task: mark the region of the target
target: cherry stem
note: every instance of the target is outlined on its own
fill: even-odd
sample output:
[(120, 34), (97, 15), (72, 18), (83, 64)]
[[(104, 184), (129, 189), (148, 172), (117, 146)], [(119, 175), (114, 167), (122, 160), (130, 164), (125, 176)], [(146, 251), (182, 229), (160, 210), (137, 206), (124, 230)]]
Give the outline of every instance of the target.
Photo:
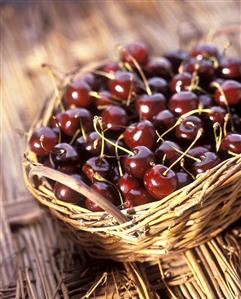
[[(213, 125), (215, 139), (216, 147), (216, 152), (218, 152), (221, 145), (222, 139), (222, 129), (221, 125), (217, 122)], [(219, 129), (219, 134), (217, 133), (218, 131)]]
[[(89, 94), (90, 96), (95, 98), (100, 99), (102, 98), (100, 94), (99, 93), (94, 91), (90, 91)], [(124, 102), (120, 99), (113, 96), (110, 97), (110, 102), (112, 102), (116, 104), (119, 104), (120, 102), (122, 103)]]
[(58, 143), (61, 143), (62, 136), (61, 135), (61, 130), (60, 125), (55, 116), (52, 116), (52, 117), (56, 122), (56, 123), (58, 130)]
[(97, 70), (96, 70), (91, 73), (102, 76), (107, 78), (111, 80), (114, 80), (115, 78), (115, 77), (112, 73), (108, 73), (103, 71)]
[(201, 136), (203, 134), (203, 130), (201, 127), (198, 131), (196, 136), (192, 143), (191, 143), (187, 149), (183, 152), (181, 156), (168, 167), (163, 174), (165, 176), (167, 175), (168, 171), (172, 168), (181, 160), (185, 157), (187, 153), (194, 145)]
[(122, 176), (123, 176), (123, 171), (121, 165), (119, 152), (118, 154), (118, 147), (119, 140), (123, 138), (123, 134), (121, 134), (116, 141), (116, 144), (117, 146), (115, 146), (115, 151), (118, 167), (119, 175)]
[(227, 126), (228, 122), (230, 119), (230, 115), (228, 114), (226, 114), (224, 118), (224, 122), (223, 131), (224, 136), (227, 136)]
[[(227, 109), (229, 115), (231, 116), (231, 113), (229, 105), (225, 94), (220, 84), (216, 82), (214, 82), (210, 85), (218, 89), (221, 95), (225, 105)], [(233, 131), (235, 130), (234, 127), (232, 118), (230, 117), (231, 130)]]
[(184, 166), (185, 159), (183, 159), (180, 161), (180, 165), (185, 172), (192, 177), (193, 180), (195, 180), (195, 176), (190, 172), (186, 169), (185, 164)]
[(106, 136), (102, 136), (102, 135), (97, 128), (97, 124), (101, 125), (102, 121), (101, 117), (95, 116), (94, 115), (93, 124), (94, 128), (97, 134), (107, 142), (112, 145), (112, 146), (117, 147), (121, 150), (125, 152), (129, 155), (134, 155), (134, 153), (119, 145), (118, 145), (105, 137)]

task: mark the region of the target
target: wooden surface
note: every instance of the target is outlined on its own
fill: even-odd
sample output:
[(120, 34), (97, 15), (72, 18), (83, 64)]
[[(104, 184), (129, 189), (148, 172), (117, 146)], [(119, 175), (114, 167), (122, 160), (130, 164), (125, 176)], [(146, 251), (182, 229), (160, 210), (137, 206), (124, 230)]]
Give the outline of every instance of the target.
[[(241, 9), (241, 2), (233, 0), (219, 1), (177, 1), (127, 1), (123, 0), (109, 1), (25, 1), (0, 1), (0, 43), (1, 133), (0, 139), (1, 147), (1, 182), (0, 273), (0, 298), (35, 298), (40, 299), (61, 298), (55, 289), (61, 289), (62, 296), (65, 296), (66, 284), (62, 282), (63, 272), (60, 261), (67, 263), (64, 268), (70, 269), (74, 264), (72, 244), (61, 238), (55, 225), (36, 205), (24, 186), (21, 170), (21, 163), (27, 131), (43, 100), (52, 88), (51, 81), (41, 66), (42, 63), (50, 63), (67, 72), (77, 65), (110, 56), (114, 53), (116, 44), (139, 39), (144, 40), (156, 54), (171, 48), (181, 46), (187, 48), (200, 39), (205, 37), (209, 31), (240, 23)], [(222, 47), (229, 39), (233, 44), (229, 52), (241, 53), (241, 35), (236, 33), (216, 39), (216, 43)], [(81, 254), (77, 259), (80, 266), (83, 258)], [(20, 285), (23, 281), (27, 282), (25, 286)]]

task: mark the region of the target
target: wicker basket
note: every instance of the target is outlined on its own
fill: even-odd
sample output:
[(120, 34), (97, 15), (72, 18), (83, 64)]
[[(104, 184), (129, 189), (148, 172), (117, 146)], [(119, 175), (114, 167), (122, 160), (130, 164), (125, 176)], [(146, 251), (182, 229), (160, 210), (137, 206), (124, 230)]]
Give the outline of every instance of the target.
[[(27, 147), (23, 164), (25, 181), (29, 190), (41, 204), (48, 207), (53, 215), (62, 221), (71, 238), (78, 242), (92, 256), (99, 258), (106, 258), (118, 261), (148, 261), (175, 253), (179, 253), (203, 243), (215, 236), (233, 222), (241, 217), (241, 155), (230, 158), (204, 174), (199, 176), (194, 182), (159, 201), (125, 210), (120, 210), (92, 190), (88, 186), (74, 178), (38, 163), (35, 155)], [(63, 183), (96, 202), (103, 208), (104, 212), (92, 212), (79, 206), (61, 201), (55, 198), (51, 186), (46, 178)], [(60, 100), (59, 96), (53, 95), (45, 104), (37, 120), (30, 131), (29, 136), (34, 128), (47, 124)], [(64, 78), (59, 87), (59, 94), (63, 93), (66, 85), (69, 80), (88, 71), (95, 70), (102, 65), (94, 64)]]

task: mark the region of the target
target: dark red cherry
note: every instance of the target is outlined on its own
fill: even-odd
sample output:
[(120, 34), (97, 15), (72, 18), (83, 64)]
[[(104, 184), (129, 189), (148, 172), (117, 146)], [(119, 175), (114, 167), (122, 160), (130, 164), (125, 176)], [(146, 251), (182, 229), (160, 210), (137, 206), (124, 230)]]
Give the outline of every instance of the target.
[(29, 146), (31, 151), (38, 155), (43, 156), (48, 155), (50, 151), (51, 152), (54, 147), (58, 142), (58, 137), (57, 135), (51, 128), (47, 127), (41, 127), (36, 129), (35, 129), (29, 141)]
[(125, 109), (119, 106), (111, 105), (109, 105), (102, 113), (102, 118), (105, 129), (106, 128), (114, 131), (118, 131), (123, 130), (123, 129), (128, 123), (128, 117), (126, 112)]
[(116, 97), (123, 100), (128, 100), (129, 96), (130, 98), (131, 93), (135, 91), (135, 79), (134, 74), (126, 71), (118, 71), (113, 74), (113, 79), (109, 79), (108, 82), (108, 87), (111, 93)]
[(164, 57), (156, 57), (154, 58), (150, 58), (146, 65), (145, 64), (144, 70), (147, 76), (147, 77), (151, 77), (155, 76), (162, 77), (166, 79), (170, 79), (172, 75), (172, 66), (168, 59), (167, 59)]
[(226, 58), (226, 57), (222, 59), (219, 68), (221, 77), (225, 79), (241, 80), (241, 59), (239, 58)]
[(178, 183), (178, 188), (182, 188), (187, 185), (191, 183), (192, 182), (192, 178), (187, 173), (183, 171), (178, 171), (180, 172), (176, 172), (177, 179)]
[(188, 53), (186, 51), (179, 49), (175, 49), (167, 52), (164, 56), (171, 62), (172, 66), (174, 72), (177, 73), (179, 67), (182, 62), (188, 58)]
[(153, 93), (164, 93), (162, 94), (167, 95), (169, 90), (168, 84), (166, 80), (162, 78), (158, 77), (151, 77), (147, 82), (150, 88)]
[(176, 174), (171, 170), (167, 171), (167, 167), (161, 164), (158, 164), (147, 170), (144, 176), (144, 183), (145, 187), (150, 194), (156, 199), (161, 199), (175, 191), (177, 187), (178, 183)]
[[(62, 201), (70, 203), (77, 204), (83, 197), (81, 194), (66, 186), (58, 182), (56, 182), (54, 186), (54, 194), (56, 198)], [(81, 176), (77, 175), (71, 175), (77, 179), (82, 180)]]
[(204, 173), (217, 165), (221, 162), (220, 158), (214, 153), (209, 151), (202, 154), (198, 157), (201, 161), (199, 162), (194, 162), (192, 166), (192, 171), (194, 175), (196, 175)]
[(203, 124), (200, 118), (192, 115), (185, 118), (182, 121), (175, 129), (175, 134), (177, 138), (186, 140), (193, 141), (195, 138), (199, 130), (199, 129), (203, 127)]
[(186, 113), (190, 111), (198, 108), (198, 98), (195, 93), (194, 93), (190, 91), (182, 91), (178, 93), (175, 93), (170, 99), (168, 104), (168, 108), (173, 112), (177, 114), (177, 115), (181, 115)]
[(103, 70), (106, 73), (114, 73), (119, 70), (120, 70), (119, 65), (117, 61), (110, 61), (108, 62), (104, 65)]
[(181, 147), (176, 143), (172, 141), (166, 140), (165, 141), (161, 143), (158, 147), (155, 152), (155, 156), (158, 163), (164, 163), (168, 165), (172, 164), (175, 161), (180, 157), (180, 152), (177, 151), (181, 151)]
[(67, 108), (84, 107), (90, 106), (91, 102), (91, 98), (89, 94), (90, 90), (90, 86), (83, 80), (77, 80), (73, 82), (67, 87), (66, 92), (64, 96), (64, 104), (65, 104)]
[(146, 147), (144, 146), (138, 146), (132, 149), (133, 155), (130, 155), (126, 157), (124, 161), (124, 165), (125, 171), (135, 177), (135, 178), (142, 179), (146, 170), (152, 166), (153, 166), (155, 162), (155, 158), (153, 152)]
[(188, 154), (192, 156), (192, 157), (196, 157), (197, 158), (201, 155), (209, 151), (206, 147), (202, 146), (196, 146), (194, 147), (188, 151)]
[(178, 93), (178, 92), (187, 90), (188, 88), (191, 84), (192, 79), (192, 75), (190, 73), (184, 72), (182, 73), (180, 73), (174, 76), (170, 84), (171, 89), (173, 93)]
[(108, 105), (113, 104), (113, 100), (111, 98), (111, 93), (109, 91), (103, 90), (98, 93), (98, 97), (95, 98), (96, 107), (97, 106), (104, 106)]
[(79, 160), (79, 157), (77, 152), (74, 147), (67, 143), (59, 143), (52, 149), (51, 156), (55, 164), (60, 165), (72, 164), (76, 165)]
[[(112, 204), (117, 205), (119, 204), (118, 195), (117, 193), (111, 185), (104, 182), (96, 182), (92, 184), (91, 187), (93, 190), (101, 195), (107, 200), (112, 203)], [(101, 207), (93, 201), (90, 199), (86, 198), (84, 201), (84, 205), (87, 209), (92, 211), (94, 212), (103, 211)]]
[(130, 208), (138, 206), (149, 203), (154, 200), (153, 199), (150, 195), (144, 188), (140, 187), (137, 187), (133, 188), (125, 195), (124, 208)]
[(163, 94), (157, 93), (150, 95), (146, 95), (146, 94), (139, 97), (140, 98), (135, 101), (135, 107), (140, 119), (143, 119), (152, 120), (154, 116), (160, 112), (161, 111), (165, 109), (166, 105), (166, 100)]
[(136, 60), (138, 64), (142, 65), (146, 64), (146, 63), (148, 59), (148, 52), (147, 45), (142, 42), (134, 42), (129, 44), (128, 44), (120, 50), (120, 57), (121, 61), (126, 62), (130, 63), (129, 64), (133, 65), (133, 60), (130, 58), (132, 57)]
[(75, 145), (79, 153), (83, 152), (81, 151), (86, 151), (91, 154), (97, 156), (100, 154), (101, 150), (101, 142), (102, 144), (101, 137), (95, 132), (91, 132), (84, 137), (82, 136), (77, 139), (75, 143)]
[[(233, 105), (238, 104), (241, 102), (241, 83), (238, 82), (234, 80), (225, 80), (221, 86), (221, 87), (226, 98), (226, 100), (229, 105)], [(222, 106), (225, 106), (225, 99), (221, 93), (219, 89), (216, 89), (214, 96), (215, 102)]]
[(200, 105), (202, 108), (210, 108), (208, 107), (212, 106), (212, 104), (213, 102), (211, 97), (207, 95), (200, 95), (198, 98)]
[(236, 154), (240, 154), (241, 152), (241, 134), (231, 133), (228, 134), (228, 135), (223, 138), (221, 145), (221, 150), (225, 151), (229, 151)]
[(139, 184), (138, 180), (131, 175), (127, 173), (126, 173), (118, 179), (118, 185), (122, 193), (125, 195), (131, 190), (135, 188), (139, 187), (140, 184)]
[(66, 112), (61, 112), (52, 117), (51, 122), (51, 126), (58, 129), (60, 128), (62, 132), (69, 136), (73, 136), (76, 132), (76, 131), (82, 127), (85, 132), (86, 133), (92, 130), (93, 126), (92, 121), (92, 117), (90, 113), (87, 109), (83, 108), (77, 108), (75, 109), (71, 109), (64, 111)]
[(210, 119), (212, 123), (216, 123), (216, 122), (222, 125), (223, 125), (225, 116), (227, 113), (226, 109), (222, 108), (224, 107), (217, 106), (213, 106), (209, 108), (211, 111), (211, 112), (207, 114), (209, 119)]
[(106, 178), (110, 172), (111, 168), (111, 167), (107, 160), (103, 158), (101, 159), (98, 157), (93, 157), (89, 159), (88, 159), (82, 167), (82, 170), (83, 172), (90, 181), (94, 182), (96, 179), (96, 175), (99, 176)]
[(155, 132), (155, 128), (151, 122), (147, 120), (144, 120), (137, 123), (132, 124), (125, 130), (124, 135), (124, 139), (125, 143), (129, 148), (133, 148), (141, 145), (145, 146), (150, 149), (155, 145), (157, 137)]
[(174, 115), (170, 110), (166, 109), (161, 111), (157, 114), (157, 115), (153, 117), (153, 122), (156, 129), (161, 133), (165, 131), (174, 125), (176, 119)]
[(195, 46), (191, 52), (191, 56), (196, 57), (200, 60), (206, 57), (214, 57), (218, 58), (219, 57), (219, 53), (217, 47), (212, 44), (198, 44), (196, 47)]
[(91, 89), (95, 89), (96, 85), (95, 87), (96, 83), (95, 85), (95, 76), (91, 73), (87, 73), (83, 75), (79, 78), (79, 80), (84, 81), (89, 85), (90, 88), (91, 86)]

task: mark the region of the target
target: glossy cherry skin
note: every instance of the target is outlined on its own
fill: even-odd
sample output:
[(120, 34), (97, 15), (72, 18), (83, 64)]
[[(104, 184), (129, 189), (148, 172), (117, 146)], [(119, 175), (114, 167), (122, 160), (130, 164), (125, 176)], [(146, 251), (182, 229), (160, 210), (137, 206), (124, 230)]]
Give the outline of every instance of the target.
[(145, 187), (149, 193), (150, 194), (156, 199), (161, 199), (175, 191), (177, 187), (178, 183), (177, 177), (175, 173), (171, 170), (169, 170), (166, 174), (167, 167), (161, 164), (158, 164), (147, 170), (144, 176), (144, 183)]
[[(62, 201), (70, 203), (77, 204), (83, 197), (81, 194), (66, 186), (58, 182), (56, 182), (54, 186), (54, 194), (56, 198)], [(81, 176), (74, 174), (76, 175), (71, 175), (77, 179), (82, 180)]]
[(188, 140), (189, 141), (193, 141), (195, 138), (197, 134), (199, 129), (203, 127), (203, 124), (200, 118), (192, 115), (185, 118), (182, 121), (175, 129), (175, 136), (180, 139)]
[(139, 187), (140, 184), (139, 184), (138, 180), (131, 175), (127, 173), (126, 173), (118, 179), (118, 183), (117, 183), (120, 189), (123, 194), (124, 195), (125, 195), (131, 190), (135, 188)]
[(92, 101), (91, 102), (91, 98), (89, 94), (90, 90), (90, 86), (83, 80), (77, 80), (73, 82), (67, 87), (66, 92), (64, 96), (64, 104), (65, 104), (67, 108), (84, 107), (86, 107), (90, 105)]
[(178, 183), (178, 188), (182, 188), (187, 185), (191, 183), (192, 181), (192, 179), (186, 172), (182, 171), (178, 171), (180, 172), (176, 172), (177, 179)]
[[(221, 87), (226, 98), (226, 100), (229, 105), (233, 105), (238, 104), (241, 102), (241, 83), (238, 82), (234, 80), (225, 80), (221, 86)], [(224, 99), (219, 89), (216, 89), (214, 96), (215, 102), (222, 106), (225, 106), (225, 97)]]
[(66, 112), (61, 112), (52, 117), (51, 122), (51, 126), (58, 129), (60, 128), (62, 132), (63, 132), (68, 136), (73, 136), (80, 127), (82, 126), (85, 132), (86, 133), (92, 130), (93, 126), (92, 122), (92, 118), (91, 114), (87, 109), (83, 108), (77, 108), (75, 109), (71, 109), (64, 111)]
[(57, 143), (58, 143), (58, 137), (57, 135), (51, 128), (47, 127), (42, 127), (35, 129), (29, 141), (29, 146), (31, 151), (40, 156), (44, 156), (49, 154)]
[(132, 124), (125, 130), (124, 135), (124, 141), (126, 145), (130, 148), (134, 148), (134, 147), (142, 145), (145, 146), (150, 149), (155, 145), (157, 137), (155, 132), (155, 128), (151, 122), (147, 120), (144, 120), (137, 123)]
[(135, 107), (140, 119), (152, 120), (155, 115), (166, 108), (166, 100), (163, 94), (159, 93), (157, 93), (150, 95), (146, 95), (146, 94), (139, 97), (140, 98), (135, 101)]
[(101, 114), (104, 127), (111, 130), (117, 131), (121, 131), (128, 123), (128, 116), (124, 108), (120, 107), (121, 106), (110, 105), (104, 110), (103, 110), (102, 114)]
[(228, 134), (228, 135), (223, 138), (220, 149), (224, 151), (229, 151), (236, 154), (240, 154), (241, 152), (241, 134), (231, 133)]
[(188, 154), (192, 156), (197, 158), (203, 154), (209, 151), (208, 150), (206, 147), (202, 146), (196, 146), (194, 147), (188, 151)]
[(169, 91), (169, 87), (167, 81), (165, 79), (158, 77), (151, 77), (147, 82), (153, 94), (154, 93), (161, 93), (165, 95), (167, 95)]
[(198, 44), (196, 47), (195, 46), (191, 52), (191, 56), (196, 57), (200, 60), (206, 57), (214, 57), (218, 58), (219, 57), (219, 53), (217, 47), (212, 44)]
[(219, 68), (220, 76), (225, 79), (241, 80), (241, 59), (239, 58), (223, 58), (221, 61)]
[(108, 82), (108, 87), (112, 95), (122, 100), (128, 100), (128, 99), (133, 91), (135, 91), (135, 79), (134, 74), (126, 71), (118, 71), (113, 74), (113, 79), (109, 79)]
[(83, 75), (77, 80), (83, 81), (87, 83), (91, 89), (95, 89), (96, 85), (95, 78), (94, 74), (90, 73), (87, 73)]
[(200, 105), (203, 108), (208, 108), (213, 105), (213, 101), (211, 97), (207, 95), (200, 95), (198, 98)]
[[(119, 204), (118, 195), (111, 185), (104, 182), (96, 182), (91, 185), (91, 188), (96, 192), (103, 196), (106, 200), (110, 201), (112, 204), (117, 205)], [(84, 206), (89, 210), (94, 212), (103, 211), (103, 210), (100, 206), (90, 199), (86, 198), (84, 201)]]
[(221, 162), (220, 158), (214, 153), (209, 151), (202, 154), (198, 157), (201, 161), (199, 162), (194, 162), (192, 166), (192, 171), (194, 175), (202, 174), (211, 169), (217, 165)]
[(90, 181), (93, 182), (96, 180), (96, 174), (98, 177), (98, 175), (105, 178), (108, 176), (111, 170), (111, 167), (107, 160), (103, 158), (103, 159), (98, 158), (100, 157), (92, 157), (86, 161), (82, 167), (82, 170), (83, 172)]
[(155, 157), (152, 151), (147, 148), (148, 147), (142, 146), (138, 146), (132, 149), (133, 155), (130, 155), (126, 157), (124, 161), (124, 165), (125, 171), (135, 177), (135, 178), (142, 179), (146, 170), (153, 166), (155, 162)]
[(164, 78), (165, 79), (170, 79), (172, 75), (172, 66), (168, 59), (167, 59), (164, 57), (156, 57), (154, 58), (150, 58), (146, 65), (145, 64), (144, 70), (147, 76), (147, 77), (151, 77), (155, 76)]
[(211, 108), (210, 106), (211, 113), (209, 113), (207, 114), (209, 119), (210, 119), (213, 124), (217, 122), (218, 123), (222, 125), (224, 122), (225, 115), (227, 114), (226, 108), (225, 110), (223, 107), (217, 106), (212, 106)]
[(77, 152), (74, 147), (67, 143), (58, 143), (53, 149), (51, 153), (51, 158), (52, 156), (53, 162), (57, 165), (76, 165), (79, 160), (79, 157)]
[(106, 73), (114, 73), (119, 70), (120, 70), (119, 65), (117, 61), (110, 61), (104, 65), (103, 70)]
[(85, 138), (82, 136), (77, 139), (75, 143), (75, 146), (78, 152), (80, 153), (83, 151), (85, 151), (93, 155), (97, 156), (100, 154), (101, 150), (101, 142), (102, 144), (101, 138), (96, 132), (92, 132), (88, 134), (87, 134)]
[(136, 187), (132, 189), (125, 195), (124, 208), (130, 208), (138, 206), (149, 203), (154, 200), (153, 199), (150, 195), (144, 188), (140, 187)]
[(187, 59), (189, 55), (188, 54), (186, 51), (179, 49), (175, 49), (167, 52), (164, 56), (171, 62), (172, 66), (174, 72), (177, 73), (179, 67), (182, 62)]
[[(161, 143), (158, 147), (155, 152), (156, 161), (159, 163), (165, 163), (166, 165), (170, 165), (180, 157), (180, 153), (178, 153), (177, 150), (178, 150), (181, 151), (181, 147), (176, 143), (172, 141), (166, 140), (165, 141)], [(176, 150), (174, 149), (178, 149)]]
[(180, 73), (174, 76), (170, 84), (171, 90), (174, 93), (179, 93), (177, 92), (188, 90), (188, 88), (191, 84), (192, 79), (192, 75), (190, 73), (184, 72), (182, 73)]
[(175, 93), (170, 99), (168, 105), (169, 110), (170, 110), (178, 115), (182, 115), (190, 111), (198, 108), (198, 98), (195, 93), (194, 93), (190, 91), (182, 91), (178, 93)]
[(176, 120), (176, 118), (174, 114), (169, 110), (167, 109), (161, 110), (158, 114), (153, 117), (153, 122), (156, 129), (161, 133), (162, 133), (165, 131), (169, 128), (173, 126)]
[(122, 62), (126, 62), (132, 65), (134, 65), (133, 60), (130, 58), (132, 57), (135, 59), (138, 64), (143, 65), (148, 61), (148, 50), (147, 45), (142, 42), (138, 42), (135, 42), (128, 44), (120, 50), (120, 58)]

